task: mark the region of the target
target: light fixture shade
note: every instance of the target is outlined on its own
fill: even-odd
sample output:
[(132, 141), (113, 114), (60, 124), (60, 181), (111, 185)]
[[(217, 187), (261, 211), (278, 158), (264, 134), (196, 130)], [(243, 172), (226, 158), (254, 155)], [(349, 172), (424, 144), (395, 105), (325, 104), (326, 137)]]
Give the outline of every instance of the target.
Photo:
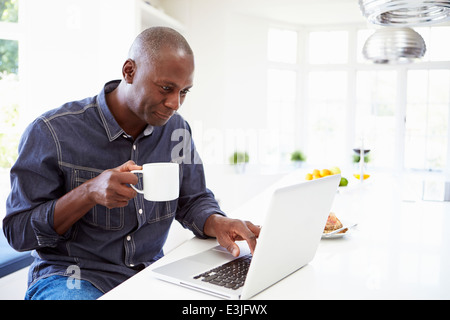
[(379, 29), (372, 35), (367, 40), (363, 48), (363, 56), (367, 59), (379, 64), (394, 63), (407, 63), (423, 57), (426, 51), (426, 45), (422, 37), (417, 32), (410, 28), (400, 27), (402, 28), (392, 27)]
[(371, 23), (387, 26), (413, 26), (439, 23), (450, 20), (450, 0), (359, 0), (360, 7), (363, 14)]

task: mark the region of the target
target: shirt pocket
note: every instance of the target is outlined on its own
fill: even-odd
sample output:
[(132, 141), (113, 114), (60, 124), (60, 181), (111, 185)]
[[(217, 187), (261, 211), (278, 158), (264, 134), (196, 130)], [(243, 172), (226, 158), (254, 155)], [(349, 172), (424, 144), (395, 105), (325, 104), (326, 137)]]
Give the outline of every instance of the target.
[[(124, 226), (124, 217), (125, 215), (123, 207), (119, 208), (114, 208), (110, 209), (104, 206), (100, 205), (95, 205), (92, 209), (81, 218), (82, 221), (90, 225), (106, 230), (121, 230)], [(84, 169), (73, 169), (73, 180), (72, 178), (73, 189), (79, 186), (85, 182), (98, 176), (102, 172), (96, 169), (82, 168)]]
[(176, 212), (178, 203), (178, 199), (174, 199), (176, 200), (161, 202), (152, 202), (151, 207), (150, 214), (147, 220), (147, 222), (151, 224), (152, 223), (159, 222), (166, 219), (170, 219), (174, 217)]

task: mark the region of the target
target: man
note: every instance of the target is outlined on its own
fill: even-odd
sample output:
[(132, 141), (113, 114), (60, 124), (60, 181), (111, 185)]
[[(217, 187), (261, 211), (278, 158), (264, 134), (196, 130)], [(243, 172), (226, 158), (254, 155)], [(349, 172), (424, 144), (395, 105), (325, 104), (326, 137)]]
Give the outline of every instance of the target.
[[(260, 229), (249, 222), (228, 218), (220, 209), (211, 191), (206, 188), (203, 168), (192, 141), (190, 127), (177, 112), (193, 84), (194, 58), (190, 46), (179, 33), (169, 28), (155, 27), (143, 31), (133, 43), (122, 69), (123, 78), (106, 84), (98, 96), (68, 103), (39, 117), (28, 127), (21, 140), (18, 159), (11, 171), (11, 192), (7, 202), (7, 214), (3, 222), (4, 232), (12, 247), (19, 251), (32, 250), (35, 260), (30, 269), (28, 290), (25, 299), (95, 299), (163, 256), (162, 248), (174, 217), (198, 237), (216, 237), (219, 243), (235, 255), (239, 255), (239, 248), (233, 241), (245, 239), (253, 251)], [(145, 162), (180, 162), (180, 194), (177, 200), (166, 202), (147, 202), (128, 185), (140, 183), (138, 177), (129, 171), (141, 168)]]

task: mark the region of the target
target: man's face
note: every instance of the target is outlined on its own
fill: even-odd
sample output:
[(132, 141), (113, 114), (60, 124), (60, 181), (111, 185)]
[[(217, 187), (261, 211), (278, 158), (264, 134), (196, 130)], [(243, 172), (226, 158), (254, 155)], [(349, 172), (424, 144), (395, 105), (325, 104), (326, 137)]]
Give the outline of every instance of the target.
[(166, 49), (154, 61), (141, 63), (137, 62), (136, 67), (136, 71), (128, 95), (127, 101), (129, 109), (140, 119), (146, 123), (155, 126), (163, 126), (179, 108), (182, 104), (189, 90), (193, 85), (194, 63), (193, 56), (184, 53)]

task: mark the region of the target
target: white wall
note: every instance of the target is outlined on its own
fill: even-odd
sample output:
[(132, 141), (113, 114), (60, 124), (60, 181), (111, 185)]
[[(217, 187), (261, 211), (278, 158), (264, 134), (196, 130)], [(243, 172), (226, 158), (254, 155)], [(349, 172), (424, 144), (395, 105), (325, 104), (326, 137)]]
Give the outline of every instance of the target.
[(199, 0), (165, 0), (163, 4), (166, 12), (182, 22), (186, 27), (186, 36), (194, 51), (196, 59), (196, 69), (194, 87), (180, 112), (187, 118), (194, 130), (194, 138), (204, 161), (208, 163), (227, 163), (230, 155), (235, 149), (252, 148), (258, 147), (252, 142), (263, 133), (267, 123), (266, 114), (266, 68), (267, 28), (268, 24), (266, 20), (241, 14), (235, 11), (226, 1), (214, 0), (203, 1)]
[(21, 63), (25, 72), (21, 75), (25, 84), (24, 91), (26, 95), (25, 106), (27, 112), (23, 114), (23, 122), (27, 123), (44, 111), (57, 107), (63, 103), (72, 100), (80, 99), (99, 93), (104, 82), (121, 77), (121, 68), (132, 40), (135, 38), (134, 5), (130, 0), (64, 0), (43, 0), (39, 1), (27, 0), (21, 0), (20, 4), (25, 36), (20, 48), (23, 52), (23, 59)]

